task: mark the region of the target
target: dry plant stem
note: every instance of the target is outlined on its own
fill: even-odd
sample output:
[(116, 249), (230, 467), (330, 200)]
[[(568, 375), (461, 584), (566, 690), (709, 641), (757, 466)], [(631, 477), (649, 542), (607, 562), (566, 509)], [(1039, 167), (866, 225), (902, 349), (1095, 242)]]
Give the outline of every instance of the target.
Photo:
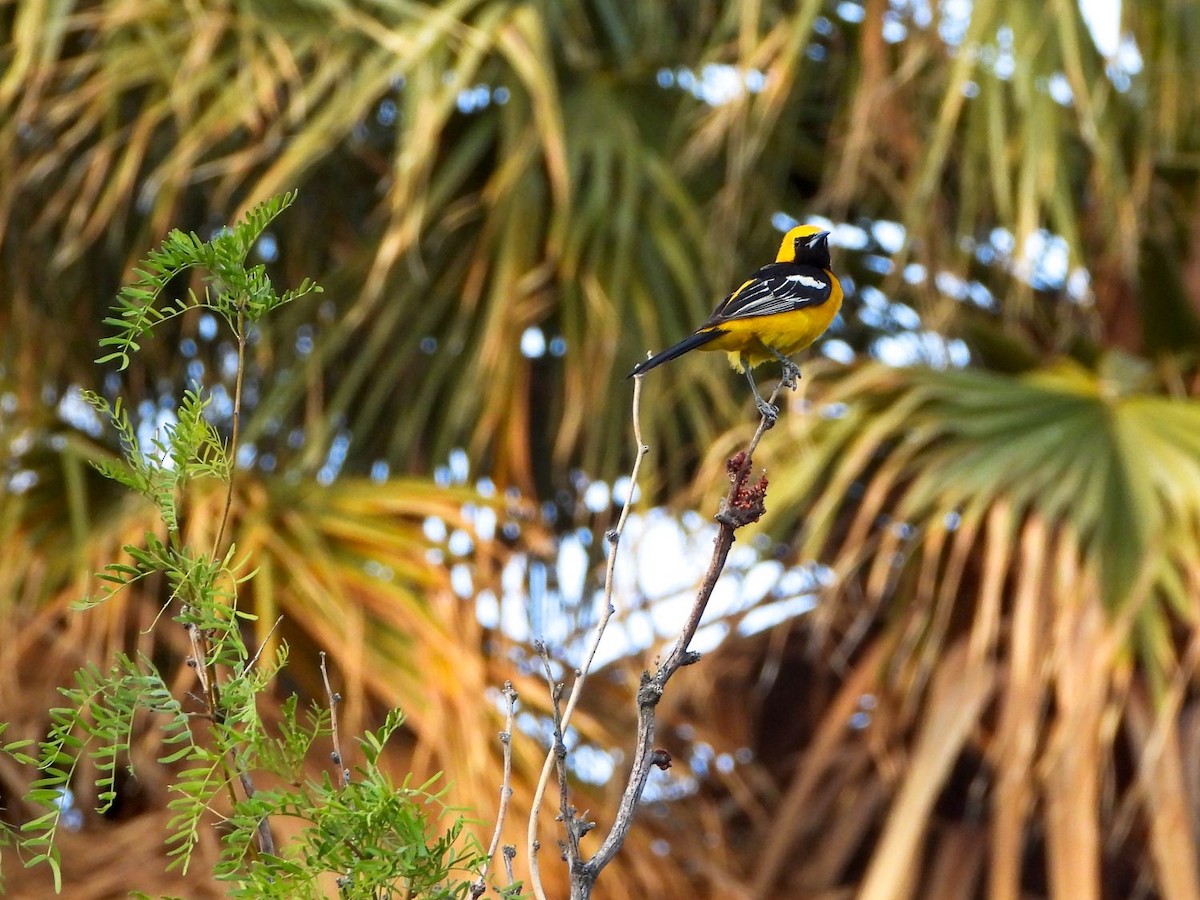
[[(499, 735), (503, 750), (503, 776), (496, 825), (489, 847), (480, 868), (477, 879), (472, 884), (469, 896), (474, 900), (482, 896), (486, 891), (486, 876), (497, 851), (512, 795), (511, 780), (512, 758), (512, 736), (516, 702), (519, 696), (510, 681), (505, 681), (502, 692), (507, 704), (505, 730)], [(505, 846), (505, 857), (509, 886), (513, 883), (511, 859)]]
[[(332, 759), (336, 767), (336, 779), (341, 788), (349, 787), (350, 779), (350, 772), (345, 763), (341, 748), (337, 716), (337, 707), (342, 698), (340, 694), (333, 691), (328, 672), (326, 651), (321, 650), (319, 654), (319, 665), (330, 711), (330, 718), (331, 738), (333, 746)], [(343, 878), (349, 878), (349, 871), (344, 871)]]
[(206, 633), (194, 623), (188, 623), (187, 629), (198, 679), (200, 683), (208, 710), (208, 715), (216, 722), (220, 716), (220, 695), (215, 664), (210, 662), (211, 646)]
[[(747, 488), (746, 481), (751, 469), (753, 453), (765, 432), (775, 423), (764, 415), (745, 451), (735, 456), (730, 465), (731, 486), (716, 517), (719, 525), (713, 555), (707, 572), (682, 630), (670, 653), (653, 676), (644, 672), (637, 696), (638, 710), (638, 729), (633, 765), (612, 827), (593, 858), (571, 869), (570, 876), (572, 900), (588, 898), (599, 874), (620, 850), (631, 828), (634, 814), (653, 766), (667, 768), (671, 760), (665, 751), (654, 749), (655, 711), (666, 684), (680, 667), (698, 662), (699, 654), (688, 650), (725, 563), (737, 529), (761, 516), (765, 479), (754, 488)], [(767, 402), (773, 407), (785, 385), (780, 382)]]
[[(643, 443), (640, 424), (640, 404), (642, 376), (635, 376), (632, 406), (632, 423), (636, 451), (635, 460), (630, 473), (630, 486), (616, 526), (605, 536), (611, 545), (607, 563), (602, 611), (582, 665), (575, 673), (575, 679), (561, 718), (561, 728), (565, 730), (577, 704), (601, 639), (614, 610), (612, 601), (613, 581), (618, 544), (625, 527), (637, 485), (642, 462), (649, 448)], [(537, 900), (547, 900), (540, 878), (538, 858), (538, 820), (541, 806), (556, 759), (555, 748), (551, 748), (546, 758), (533, 799), (527, 833), (527, 853), (529, 861), (531, 888)]]
[[(210, 670), (208, 662), (210, 647), (207, 637), (195, 624), (189, 623), (185, 626), (189, 639), (192, 657), (190, 661), (200, 683), (203, 703), (207, 707), (206, 714), (212, 721), (216, 721), (219, 699), (218, 690), (215, 679), (216, 671)], [(226, 785), (232, 805), (237, 805), (237, 796), (231, 779), (226, 779)], [(228, 772), (228, 760), (225, 764)]]
[(276, 631), (283, 620), (283, 615), (277, 617), (264, 639), (259, 645), (259, 647), (255, 654), (245, 666), (242, 671), (248, 672), (254, 668), (263, 651), (268, 644), (274, 632)]
[(340, 694), (333, 691), (327, 669), (327, 655), (325, 651), (319, 651), (320, 667), (329, 705), (331, 720), (331, 732), (333, 747), (333, 761), (337, 767), (337, 780), (341, 787), (346, 788), (350, 782), (350, 772), (345, 763), (341, 749), (337, 716), (337, 707), (342, 698)]
[(515, 881), (513, 862), (517, 853), (517, 849), (515, 845), (507, 844), (502, 849), (502, 853), (508, 884), (512, 885)]
[(555, 758), (555, 766), (559, 788), (560, 810), (558, 818), (564, 825), (566, 837), (560, 844), (569, 871), (576, 868), (580, 860), (580, 839), (594, 828), (594, 823), (587, 823), (584, 818), (576, 816), (576, 810), (571, 804), (566, 760), (568, 751), (565, 746), (561, 704), (564, 687), (562, 683), (554, 681), (548, 649), (541, 641), (535, 643), (535, 647), (542, 659), (544, 672), (552, 702), (552, 716), (554, 729), (552, 750)]
[(232, 417), (232, 428), (229, 463), (229, 477), (223, 510), (213, 548), (212, 554), (214, 558), (218, 556), (224, 536), (231, 509), (234, 486), (234, 476), (239, 438), (240, 416), (244, 377), (246, 340), (244, 301), (239, 304), (237, 318), (237, 364), (235, 380), (234, 403)]

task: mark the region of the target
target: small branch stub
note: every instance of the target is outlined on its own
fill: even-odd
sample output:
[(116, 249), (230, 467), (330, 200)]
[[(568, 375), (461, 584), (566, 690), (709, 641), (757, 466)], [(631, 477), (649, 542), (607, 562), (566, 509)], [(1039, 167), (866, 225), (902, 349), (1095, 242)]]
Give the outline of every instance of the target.
[(656, 706), (661, 699), (663, 691), (663, 687), (658, 678), (650, 676), (648, 672), (643, 672), (640, 686), (636, 696), (639, 708), (647, 709)]

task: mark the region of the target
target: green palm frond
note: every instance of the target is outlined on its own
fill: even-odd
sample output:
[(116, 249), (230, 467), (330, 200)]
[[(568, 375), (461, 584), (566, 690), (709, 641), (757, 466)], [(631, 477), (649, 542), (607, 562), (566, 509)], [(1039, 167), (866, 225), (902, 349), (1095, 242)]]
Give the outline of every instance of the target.
[[(934, 528), (946, 516), (976, 520), (1001, 503), (1018, 519), (1035, 514), (1052, 528), (1066, 530), (1078, 540), (1081, 566), (1094, 576), (1110, 609), (1129, 602), (1136, 587), (1178, 606), (1187, 606), (1178, 581), (1157, 569), (1163, 560), (1194, 550), (1188, 532), (1200, 517), (1200, 404), (1153, 391), (1143, 370), (1124, 365), (1119, 354), (1108, 357), (1095, 373), (1067, 360), (1013, 379), (981, 372), (896, 369), (871, 364), (836, 380), (820, 402), (846, 407), (818, 407), (816, 428), (801, 438), (807, 451), (772, 479), (776, 501), (767, 528), (803, 527), (805, 553), (847, 559), (861, 550), (849, 544), (879, 536), (874, 520), (885, 513), (893, 530), (905, 525), (919, 533)], [(802, 497), (810, 510), (803, 523), (794, 518)], [(814, 424), (812, 416), (796, 421), (805, 430)], [(819, 421), (820, 408), (840, 417)]]

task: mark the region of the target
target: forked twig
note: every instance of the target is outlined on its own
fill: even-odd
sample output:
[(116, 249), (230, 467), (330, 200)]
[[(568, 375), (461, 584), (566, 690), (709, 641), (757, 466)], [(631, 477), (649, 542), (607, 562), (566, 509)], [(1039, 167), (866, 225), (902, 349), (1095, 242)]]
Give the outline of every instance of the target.
[(582, 817), (576, 815), (576, 809), (570, 802), (570, 793), (566, 761), (567, 756), (561, 707), (564, 685), (554, 679), (548, 650), (543, 642), (537, 641), (534, 646), (542, 659), (544, 672), (552, 702), (553, 724), (553, 750), (560, 797), (558, 821), (563, 822), (566, 833), (566, 840), (559, 843), (563, 851), (563, 857), (569, 869), (574, 869), (580, 861), (580, 839), (595, 827), (595, 823), (586, 821), (586, 814)]
[[(616, 527), (605, 534), (610, 546), (606, 569), (603, 605), (590, 645), (581, 666), (575, 671), (575, 679), (562, 714), (560, 727), (565, 731), (576, 706), (605, 630), (614, 611), (612, 600), (617, 549), (633, 502), (641, 465), (650, 448), (643, 443), (640, 422), (640, 408), (642, 376), (635, 376), (632, 406), (632, 424), (636, 449), (635, 459), (630, 474), (630, 484)], [(552, 747), (546, 758), (533, 798), (527, 833), (527, 852), (529, 861), (531, 888), (537, 900), (547, 900), (540, 878), (538, 859), (538, 819), (547, 786), (555, 765), (556, 749)]]

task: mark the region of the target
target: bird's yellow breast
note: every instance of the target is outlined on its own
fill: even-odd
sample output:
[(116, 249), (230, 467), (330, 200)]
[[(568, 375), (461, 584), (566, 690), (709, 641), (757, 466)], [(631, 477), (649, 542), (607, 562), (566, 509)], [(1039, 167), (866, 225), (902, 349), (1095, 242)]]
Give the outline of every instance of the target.
[(789, 357), (810, 346), (830, 325), (840, 309), (842, 297), (840, 290), (819, 306), (809, 307), (784, 313), (730, 320), (722, 323), (718, 328), (725, 333), (700, 349), (727, 351), (732, 367), (743, 370), (777, 358), (772, 350), (785, 357)]

